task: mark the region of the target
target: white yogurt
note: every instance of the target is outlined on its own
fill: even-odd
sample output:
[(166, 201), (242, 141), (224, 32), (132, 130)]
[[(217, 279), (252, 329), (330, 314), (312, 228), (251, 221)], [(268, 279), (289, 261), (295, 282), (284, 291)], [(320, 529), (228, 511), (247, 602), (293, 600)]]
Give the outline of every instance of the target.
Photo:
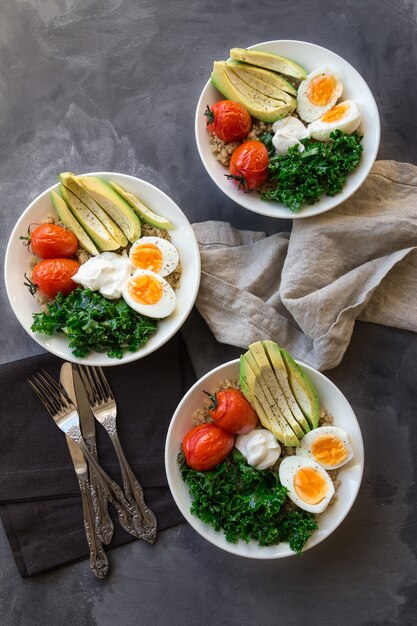
[(278, 442), (272, 433), (265, 429), (255, 429), (244, 435), (240, 435), (236, 437), (235, 446), (247, 460), (248, 464), (260, 470), (266, 469), (272, 467), (278, 459), (281, 452), (281, 448)]
[(105, 252), (90, 258), (86, 263), (82, 264), (76, 274), (71, 279), (84, 287), (94, 291), (98, 291), (105, 297), (109, 299), (117, 299), (121, 297), (122, 290), (127, 281), (130, 276), (132, 268), (130, 261), (127, 257), (111, 252)]
[(278, 121), (273, 124), (272, 128), (275, 133), (272, 142), (277, 153), (283, 155), (287, 154), (289, 148), (294, 145), (298, 144), (300, 152), (304, 151), (304, 146), (298, 140), (309, 137), (309, 131), (299, 119), (290, 116)]

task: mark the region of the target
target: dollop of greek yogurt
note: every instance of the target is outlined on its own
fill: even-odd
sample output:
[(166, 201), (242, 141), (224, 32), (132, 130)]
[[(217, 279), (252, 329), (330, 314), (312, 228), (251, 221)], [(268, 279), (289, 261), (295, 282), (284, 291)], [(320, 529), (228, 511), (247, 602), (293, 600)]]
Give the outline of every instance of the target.
[(236, 437), (235, 446), (242, 454), (246, 459), (249, 464), (257, 469), (262, 470), (272, 467), (278, 459), (281, 453), (281, 448), (278, 442), (272, 433), (265, 429), (255, 429), (244, 435), (240, 435)]
[(300, 120), (291, 116), (275, 122), (272, 127), (273, 132), (275, 133), (272, 139), (273, 144), (277, 153), (283, 155), (287, 154), (289, 148), (297, 144), (300, 152), (304, 152), (304, 145), (298, 140), (309, 137), (309, 131)]
[(125, 256), (111, 252), (104, 252), (96, 256), (91, 257), (88, 261), (81, 265), (76, 274), (71, 279), (84, 287), (94, 291), (98, 291), (105, 297), (109, 299), (117, 299), (121, 297), (123, 288), (131, 274), (132, 266), (127, 256)]

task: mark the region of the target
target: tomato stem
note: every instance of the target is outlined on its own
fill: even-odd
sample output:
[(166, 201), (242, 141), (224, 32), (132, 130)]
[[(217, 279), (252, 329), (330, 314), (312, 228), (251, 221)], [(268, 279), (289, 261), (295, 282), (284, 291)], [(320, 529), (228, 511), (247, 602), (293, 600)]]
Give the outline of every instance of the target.
[(39, 225), (36, 223), (30, 223), (27, 230), (27, 236), (20, 236), (19, 239), (24, 241), (26, 242), (22, 244), (29, 248), (31, 243), (31, 227), (34, 225)]
[(207, 125), (212, 124), (214, 121), (214, 114), (212, 110), (210, 108), (208, 104), (206, 110), (203, 115), (207, 117)]
[(24, 278), (28, 281), (23, 283), (28, 289), (31, 295), (32, 295), (33, 297), (37, 290), (37, 285), (30, 280), (26, 273), (24, 273)]
[(212, 403), (209, 407), (209, 410), (213, 410), (217, 407), (218, 403), (216, 394), (211, 394), (208, 392), (204, 390), (203, 389), (203, 393), (207, 395), (210, 399)]
[(233, 165), (239, 174), (225, 174), (228, 180), (236, 180), (238, 183), (238, 190), (239, 190), (243, 189), (244, 193), (246, 193), (250, 191), (247, 186), (246, 180), (242, 172), (233, 164)]

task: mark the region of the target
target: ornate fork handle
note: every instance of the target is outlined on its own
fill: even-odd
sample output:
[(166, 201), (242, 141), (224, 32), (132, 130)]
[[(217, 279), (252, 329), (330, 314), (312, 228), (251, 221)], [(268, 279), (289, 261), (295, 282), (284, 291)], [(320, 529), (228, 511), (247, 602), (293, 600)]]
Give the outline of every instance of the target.
[(108, 475), (101, 467), (90, 452), (85, 443), (80, 430), (79, 426), (72, 426), (67, 433), (80, 447), (91, 465), (92, 465), (100, 484), (106, 498), (115, 507), (119, 517), (119, 521), (122, 527), (128, 532), (137, 538), (141, 538), (136, 529), (132, 524), (133, 512), (131, 507), (127, 501), (122, 490)]
[[(90, 486), (95, 516), (94, 515), (96, 533), (99, 539), (103, 544), (108, 545), (112, 538), (114, 530), (114, 526), (108, 512), (107, 500), (99, 479), (93, 467), (90, 467)], [(98, 457), (95, 437), (85, 438), (85, 442), (90, 452), (97, 462), (98, 461)]]
[(143, 490), (140, 484), (136, 478), (124, 454), (116, 429), (113, 431), (109, 433), (112, 441), (118, 458), (122, 474), (125, 495), (131, 506), (134, 510), (133, 520), (133, 524), (141, 539), (151, 543), (155, 541), (157, 529), (156, 515), (149, 509), (144, 500)]
[(94, 575), (99, 579), (104, 579), (108, 572), (109, 562), (102, 545), (95, 532), (95, 515), (92, 502), (90, 499), (90, 485), (86, 474), (77, 475), (81, 494), (84, 518), (84, 527), (90, 554), (90, 568)]

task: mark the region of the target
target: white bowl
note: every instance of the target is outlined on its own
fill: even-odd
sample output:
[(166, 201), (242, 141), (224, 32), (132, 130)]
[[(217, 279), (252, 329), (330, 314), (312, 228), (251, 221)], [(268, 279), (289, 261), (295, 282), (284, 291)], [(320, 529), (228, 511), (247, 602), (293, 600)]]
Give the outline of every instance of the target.
[[(191, 500), (188, 487), (182, 479), (177, 459), (183, 437), (193, 426), (192, 415), (201, 408), (204, 401), (203, 390), (212, 391), (226, 379), (239, 379), (239, 360), (233, 360), (214, 369), (198, 380), (181, 401), (171, 421), (167, 436), (165, 450), (165, 465), (169, 485), (176, 504), (185, 518), (200, 535), (216, 546), (226, 551), (240, 556), (259, 559), (273, 559), (291, 556), (295, 554), (285, 541), (277, 545), (261, 547), (254, 541), (247, 543), (241, 540), (235, 544), (226, 541), (223, 531), (217, 531), (190, 513)], [(338, 388), (322, 374), (310, 367), (300, 363), (300, 365), (308, 375), (318, 393), (321, 403), (334, 417), (335, 425), (344, 429), (348, 432), (353, 444), (354, 456), (351, 461), (341, 468), (339, 475), (341, 483), (337, 491), (338, 499), (317, 517), (319, 528), (304, 546), (305, 551), (320, 543), (336, 529), (347, 515), (355, 500), (360, 486), (363, 472), (364, 456), (363, 442), (359, 425), (351, 406)]]
[(337, 71), (344, 86), (343, 98), (357, 101), (362, 114), (362, 122), (360, 128), (363, 134), (363, 151), (361, 161), (356, 170), (349, 175), (342, 192), (333, 197), (324, 196), (312, 205), (306, 205), (298, 212), (294, 212), (277, 202), (262, 200), (256, 192), (244, 193), (238, 190), (236, 185), (224, 176), (229, 172), (215, 157), (210, 149), (204, 114), (205, 109), (225, 97), (208, 81), (203, 90), (197, 106), (195, 125), (196, 142), (201, 159), (208, 173), (219, 188), (230, 198), (240, 205), (256, 213), (274, 218), (295, 219), (309, 217), (325, 212), (337, 206), (353, 194), (365, 180), (377, 156), (380, 138), (380, 121), (375, 99), (363, 78), (350, 64), (338, 55), (320, 46), (302, 41), (280, 40), (260, 43), (250, 47), (254, 49), (267, 51), (281, 55), (297, 62), (309, 72), (326, 65)]
[(110, 358), (103, 353), (91, 353), (87, 358), (78, 358), (73, 356), (66, 337), (61, 332), (51, 336), (31, 332), (32, 314), (41, 311), (40, 307), (24, 285), (24, 273), (29, 271), (30, 253), (18, 237), (26, 234), (30, 224), (39, 223), (54, 210), (50, 196), (50, 191), (59, 185), (54, 185), (39, 195), (22, 214), (13, 230), (7, 248), (5, 260), (5, 280), (7, 292), (11, 306), (19, 322), (35, 341), (48, 351), (65, 360), (88, 365), (105, 366), (124, 364), (141, 358), (155, 351), (170, 339), (180, 328), (190, 313), (198, 292), (200, 277), (200, 259), (198, 245), (193, 231), (185, 215), (170, 197), (150, 183), (129, 175), (105, 172), (94, 172), (86, 175), (97, 176), (114, 181), (126, 190), (138, 196), (150, 209), (171, 221), (175, 227), (169, 232), (173, 243), (178, 250), (182, 267), (181, 287), (176, 291), (177, 305), (173, 314), (159, 323), (156, 331), (149, 339), (146, 344), (135, 352), (125, 352), (121, 359)]

